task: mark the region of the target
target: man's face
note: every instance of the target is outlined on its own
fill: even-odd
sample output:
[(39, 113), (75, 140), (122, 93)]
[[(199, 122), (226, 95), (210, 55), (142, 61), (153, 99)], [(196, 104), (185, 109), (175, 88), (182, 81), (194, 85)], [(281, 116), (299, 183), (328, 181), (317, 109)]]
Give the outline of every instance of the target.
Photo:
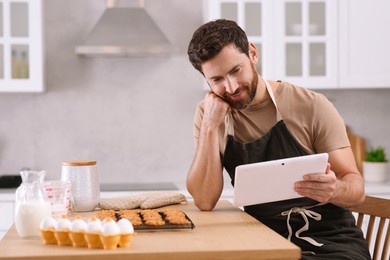
[(255, 69), (254, 60), (242, 53), (232, 44), (231, 44), (224, 47), (218, 55), (212, 59), (203, 63), (202, 68), (205, 77), (212, 91), (227, 102), (233, 109), (244, 109), (249, 106), (255, 96), (258, 82), (258, 75)]

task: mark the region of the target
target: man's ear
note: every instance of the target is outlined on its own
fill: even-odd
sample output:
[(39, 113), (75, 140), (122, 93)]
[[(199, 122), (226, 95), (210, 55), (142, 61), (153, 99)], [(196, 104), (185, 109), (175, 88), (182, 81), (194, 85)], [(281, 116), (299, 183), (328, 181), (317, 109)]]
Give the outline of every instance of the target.
[(249, 46), (249, 57), (253, 63), (257, 63), (258, 61), (258, 55), (256, 46), (252, 43), (250, 41)]

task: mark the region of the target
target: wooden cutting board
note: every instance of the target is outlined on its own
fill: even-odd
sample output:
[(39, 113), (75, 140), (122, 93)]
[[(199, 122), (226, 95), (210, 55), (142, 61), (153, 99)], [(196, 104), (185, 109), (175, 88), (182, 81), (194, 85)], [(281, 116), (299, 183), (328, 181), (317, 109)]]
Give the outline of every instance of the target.
[(350, 127), (347, 127), (347, 131), (349, 140), (351, 145), (351, 148), (353, 152), (356, 162), (358, 170), (362, 173), (362, 163), (365, 159), (366, 148), (365, 147), (365, 139), (359, 136), (352, 134), (349, 128)]

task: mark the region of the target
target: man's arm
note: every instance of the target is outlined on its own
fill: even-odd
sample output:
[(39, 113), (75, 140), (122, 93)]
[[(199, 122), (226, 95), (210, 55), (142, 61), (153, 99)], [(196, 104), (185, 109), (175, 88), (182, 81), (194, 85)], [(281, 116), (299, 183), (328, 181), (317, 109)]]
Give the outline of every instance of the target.
[(364, 181), (356, 166), (356, 163), (352, 151), (350, 147), (346, 147), (329, 152), (329, 158), (330, 170), (328, 166), (326, 174), (307, 174), (302, 181), (297, 182), (295, 186), (296, 191), (303, 196), (311, 198), (320, 202), (328, 202), (338, 206), (349, 208), (361, 204), (364, 200), (365, 196), (364, 191)]
[(221, 195), (223, 187), (222, 162), (220, 156), (219, 147), (218, 130), (220, 126), (224, 121), (225, 116), (229, 108), (227, 103), (213, 93), (209, 92), (205, 98), (204, 114), (200, 128), (199, 138), (196, 147), (195, 157), (194, 158), (187, 177), (187, 189), (194, 199), (194, 203), (199, 209), (208, 211), (214, 208)]

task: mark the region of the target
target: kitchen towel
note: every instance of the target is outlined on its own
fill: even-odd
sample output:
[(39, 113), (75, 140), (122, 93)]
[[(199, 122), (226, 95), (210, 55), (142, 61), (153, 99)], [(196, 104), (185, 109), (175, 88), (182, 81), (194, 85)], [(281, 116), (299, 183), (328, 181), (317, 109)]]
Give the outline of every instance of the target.
[(180, 193), (174, 192), (149, 192), (136, 195), (122, 196), (114, 197), (101, 200), (98, 206), (102, 209), (110, 209), (114, 210), (129, 209), (141, 208), (142, 209), (151, 209), (179, 203), (186, 203), (187, 201), (184, 195)]

